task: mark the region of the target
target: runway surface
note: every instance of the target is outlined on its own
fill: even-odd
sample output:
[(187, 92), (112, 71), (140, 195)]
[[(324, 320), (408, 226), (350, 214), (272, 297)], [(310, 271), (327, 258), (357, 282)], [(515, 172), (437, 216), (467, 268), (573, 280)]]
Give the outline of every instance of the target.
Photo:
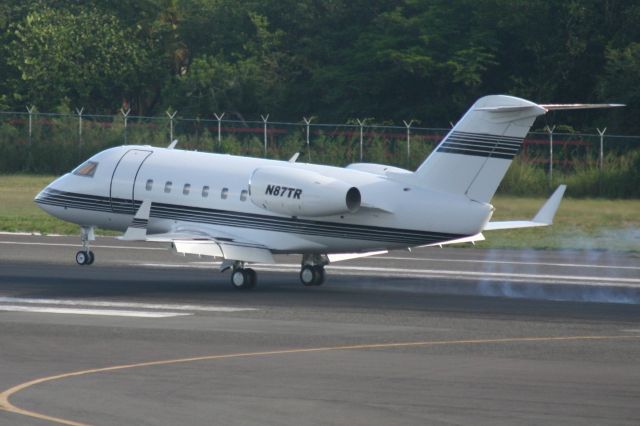
[(202, 258), (173, 256), (163, 245), (141, 245), (100, 238), (94, 245), (96, 265), (80, 268), (72, 259), (79, 243), (75, 238), (0, 235), (0, 424), (21, 425), (70, 424), (120, 425), (125, 424), (269, 425), (330, 424), (378, 425), (399, 424), (640, 424), (640, 259), (633, 254), (455, 249), (424, 249), (329, 265), (326, 285), (307, 289), (298, 283), (298, 257), (278, 256), (279, 266), (257, 266), (259, 285), (253, 292), (239, 292), (230, 287), (228, 273), (222, 274)]

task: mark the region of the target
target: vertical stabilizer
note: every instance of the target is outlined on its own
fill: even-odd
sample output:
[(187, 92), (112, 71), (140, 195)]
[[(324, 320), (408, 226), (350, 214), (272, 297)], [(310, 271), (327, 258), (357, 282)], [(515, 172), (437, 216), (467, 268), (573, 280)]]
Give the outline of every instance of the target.
[(421, 184), (435, 190), (467, 195), (470, 199), (481, 202), (490, 202), (514, 157), (518, 153), (523, 141), (536, 117), (546, 113), (546, 109), (532, 102), (520, 98), (503, 95), (494, 95), (481, 98), (473, 105), (417, 170), (414, 174)]

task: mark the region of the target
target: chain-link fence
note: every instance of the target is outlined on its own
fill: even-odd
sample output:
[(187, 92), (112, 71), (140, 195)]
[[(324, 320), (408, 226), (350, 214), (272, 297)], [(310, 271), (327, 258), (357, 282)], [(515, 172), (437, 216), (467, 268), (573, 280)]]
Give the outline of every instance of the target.
[[(179, 139), (178, 147), (183, 149), (283, 159), (287, 159), (299, 151), (301, 161), (343, 166), (355, 162), (370, 162), (388, 164), (415, 170), (447, 132), (448, 129), (418, 127), (406, 122), (401, 126), (381, 126), (358, 120), (353, 124), (319, 124), (305, 118), (297, 123), (270, 122), (267, 115), (260, 121), (243, 121), (226, 119), (221, 115), (213, 119), (196, 119), (179, 117), (174, 113), (168, 113), (163, 117), (145, 117), (131, 116), (127, 113), (113, 116), (84, 114), (80, 109), (74, 114), (37, 113), (32, 109), (26, 113), (0, 112), (0, 173), (29, 172), (59, 174), (71, 169), (81, 161), (105, 148), (126, 144), (166, 146), (174, 139)], [(566, 171), (578, 167), (593, 165), (602, 167), (606, 156), (622, 156), (631, 151), (640, 149), (640, 137), (609, 135), (602, 131), (595, 134), (561, 133), (549, 130), (529, 133), (519, 157), (524, 162), (538, 165), (550, 174), (556, 169)]]

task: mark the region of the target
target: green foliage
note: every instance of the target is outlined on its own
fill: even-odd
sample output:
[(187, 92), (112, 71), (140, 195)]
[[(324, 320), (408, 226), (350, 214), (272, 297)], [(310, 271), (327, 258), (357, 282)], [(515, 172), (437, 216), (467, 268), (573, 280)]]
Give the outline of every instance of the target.
[[(291, 121), (312, 115), (325, 122), (343, 122), (349, 117), (373, 117), (397, 123), (414, 118), (429, 126), (448, 127), (479, 96), (491, 93), (510, 93), (542, 102), (619, 101), (630, 104), (626, 110), (606, 114), (609, 131), (619, 133), (640, 132), (636, 77), (640, 71), (640, 6), (632, 3), (573, 0), (567, 2), (492, 0), (429, 1), (413, 0), (339, 0), (328, 2), (309, 0), (215, 0), (125, 0), (118, 2), (63, 0), (3, 1), (0, 8), (0, 108), (22, 110), (26, 104), (50, 111), (59, 106), (84, 107), (90, 112), (112, 114), (122, 106), (132, 107), (132, 115), (162, 115), (168, 108), (190, 117), (211, 118), (212, 114), (224, 112), (244, 122), (269, 113), (272, 119)], [(602, 113), (557, 116), (561, 120), (570, 121), (580, 128), (600, 126)]]
[(519, 156), (515, 159), (500, 186), (498, 192), (502, 194), (526, 196), (534, 195), (543, 196), (560, 184), (567, 184), (567, 196), (582, 198), (589, 197), (620, 198), (640, 198), (640, 148), (628, 152), (624, 155), (610, 155), (605, 157), (602, 170), (596, 161), (589, 161), (579, 164), (569, 171), (555, 170), (553, 176), (553, 182), (549, 182), (547, 166), (524, 161)]
[[(99, 129), (87, 130), (87, 146), (109, 146), (126, 136), (128, 143), (166, 142), (169, 131), (165, 121), (144, 123), (132, 116), (164, 116), (165, 110), (178, 111), (180, 116), (210, 120), (218, 112), (245, 124), (269, 113), (271, 121), (296, 121), (313, 115), (317, 122), (345, 122), (349, 118), (377, 117), (378, 122), (401, 125), (403, 120), (415, 119), (427, 127), (448, 127), (477, 97), (492, 93), (510, 93), (542, 102), (600, 101), (628, 103), (628, 107), (617, 111), (568, 113), (561, 112), (545, 117), (540, 125), (570, 123), (579, 131), (608, 126), (608, 133), (629, 134), (640, 132), (640, 90), (636, 80), (640, 70), (640, 6), (630, 2), (603, 2), (595, 0), (571, 0), (566, 2), (494, 0), (367, 0), (335, 1), (295, 0), (155, 0), (107, 2), (98, 0), (4, 0), (0, 7), (0, 110), (24, 111), (24, 106), (36, 105), (40, 111), (75, 112), (75, 107), (85, 107), (85, 113), (117, 114), (121, 106), (132, 108), (130, 125), (125, 134), (121, 121), (113, 118), (113, 128), (101, 134), (105, 141), (97, 141)], [(307, 154), (341, 164), (359, 160), (359, 141), (346, 136), (337, 143), (346, 150), (334, 154), (336, 137), (315, 136)], [(367, 137), (367, 162), (391, 158), (403, 167), (415, 167), (424, 156), (405, 157), (401, 137), (395, 136), (382, 142)], [(65, 139), (60, 168), (68, 167), (70, 152), (78, 153), (77, 138), (72, 132), (73, 124), (53, 124), (45, 129), (55, 138)], [(307, 150), (302, 138), (285, 143), (270, 140), (274, 155), (288, 158), (290, 149)], [(197, 147), (212, 136), (197, 126), (178, 132)], [(244, 152), (261, 155), (261, 141), (238, 137)], [(23, 155), (24, 135), (18, 135), (19, 146), (5, 149), (6, 156)], [(426, 154), (433, 144), (416, 141), (411, 151)], [(27, 161), (25, 169), (43, 167)], [(232, 144), (227, 149), (241, 149)]]
[(117, 18), (94, 9), (78, 7), (68, 8), (50, 8), (45, 6), (29, 13), (22, 22), (13, 25), (14, 39), (9, 46), (7, 62), (18, 70), (25, 90), (16, 94), (17, 100), (37, 105), (41, 108), (52, 109), (69, 97), (79, 106), (83, 105), (102, 110), (114, 110), (121, 105), (123, 99), (130, 97), (135, 89), (136, 80), (149, 67), (151, 62), (148, 50), (142, 43), (137, 43), (133, 32), (120, 24)]

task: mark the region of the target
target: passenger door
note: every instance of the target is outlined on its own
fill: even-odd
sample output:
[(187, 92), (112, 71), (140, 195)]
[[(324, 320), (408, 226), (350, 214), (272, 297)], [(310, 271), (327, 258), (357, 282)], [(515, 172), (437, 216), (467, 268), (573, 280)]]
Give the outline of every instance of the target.
[(152, 151), (136, 149), (131, 149), (124, 154), (119, 161), (116, 166), (113, 173), (110, 186), (110, 198), (111, 208), (114, 213), (131, 214), (135, 214), (136, 207), (135, 200), (135, 183), (140, 169), (145, 160), (152, 154)]

